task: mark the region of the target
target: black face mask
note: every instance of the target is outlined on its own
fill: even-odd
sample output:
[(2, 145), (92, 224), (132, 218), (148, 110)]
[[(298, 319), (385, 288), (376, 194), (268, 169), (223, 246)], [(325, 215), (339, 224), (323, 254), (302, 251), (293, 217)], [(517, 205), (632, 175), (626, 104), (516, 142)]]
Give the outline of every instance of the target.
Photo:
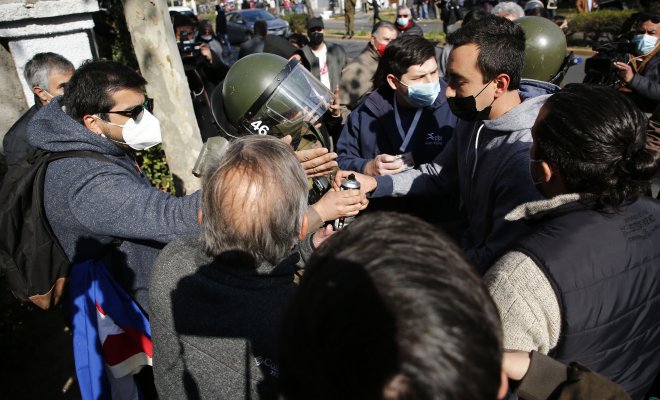
[(468, 121), (487, 120), (491, 110), (494, 98), (490, 105), (481, 110), (477, 110), (476, 105), (476, 98), (483, 92), (490, 82), (475, 96), (457, 97), (447, 97), (448, 104), (452, 112), (459, 118)]
[(311, 44), (314, 45), (318, 45), (322, 43), (323, 41), (323, 33), (321, 32), (311, 32), (309, 38)]

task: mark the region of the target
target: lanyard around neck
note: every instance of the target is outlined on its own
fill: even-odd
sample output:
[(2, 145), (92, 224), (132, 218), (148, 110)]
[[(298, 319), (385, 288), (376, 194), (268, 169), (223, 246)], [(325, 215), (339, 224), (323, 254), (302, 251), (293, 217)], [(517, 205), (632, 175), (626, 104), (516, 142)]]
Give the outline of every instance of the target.
[(406, 151), (413, 134), (420, 119), (423, 108), (419, 108), (416, 112), (412, 122), (407, 132), (408, 133), (404, 132), (402, 125), (400, 116), (398, 111), (398, 107), (397, 105), (398, 101), (395, 93), (394, 100), (394, 109), (395, 119), (398, 131), (403, 141), (402, 145), (400, 146), (400, 150), (402, 153)]

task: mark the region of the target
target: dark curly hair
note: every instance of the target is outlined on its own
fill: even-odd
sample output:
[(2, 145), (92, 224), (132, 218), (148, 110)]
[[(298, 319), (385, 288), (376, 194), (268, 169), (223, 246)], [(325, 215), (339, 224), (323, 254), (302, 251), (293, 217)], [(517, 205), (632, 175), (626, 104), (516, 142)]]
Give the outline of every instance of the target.
[(570, 192), (594, 194), (602, 206), (617, 207), (624, 203), (648, 192), (651, 179), (660, 166), (658, 154), (645, 148), (648, 122), (646, 117), (631, 100), (616, 90), (607, 87), (582, 84), (570, 84), (547, 100), (541, 112), (541, 116), (533, 130), (536, 150), (535, 158), (545, 160), (557, 168)]

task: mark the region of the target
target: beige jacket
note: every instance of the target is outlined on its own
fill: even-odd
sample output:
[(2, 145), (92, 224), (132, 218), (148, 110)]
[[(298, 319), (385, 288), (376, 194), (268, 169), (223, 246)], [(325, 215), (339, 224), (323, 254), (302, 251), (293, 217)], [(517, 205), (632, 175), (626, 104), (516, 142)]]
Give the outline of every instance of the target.
[(340, 87), (340, 103), (342, 110), (342, 115), (345, 121), (347, 116), (352, 110), (356, 108), (362, 98), (372, 91), (373, 86), (372, 79), (376, 71), (380, 57), (375, 49), (369, 43), (357, 58), (346, 66), (342, 72)]

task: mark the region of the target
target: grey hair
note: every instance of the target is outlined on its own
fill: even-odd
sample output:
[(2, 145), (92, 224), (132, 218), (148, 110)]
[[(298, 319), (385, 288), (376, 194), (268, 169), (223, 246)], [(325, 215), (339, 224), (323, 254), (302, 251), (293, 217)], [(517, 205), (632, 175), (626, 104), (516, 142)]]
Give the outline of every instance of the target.
[(39, 87), (46, 90), (48, 89), (48, 80), (51, 70), (55, 70), (65, 72), (74, 71), (74, 66), (69, 60), (58, 54), (50, 52), (43, 53), (38, 53), (25, 65), (24, 74), (26, 80), (30, 88)]
[(274, 265), (283, 260), (295, 245), (307, 207), (307, 182), (305, 174), (290, 145), (270, 136), (246, 135), (230, 143), (215, 167), (208, 168), (203, 178), (201, 244), (208, 255), (214, 257), (229, 251), (242, 251), (253, 257), (257, 265), (267, 262)]
[(394, 24), (388, 21), (381, 21), (377, 22), (379, 23), (374, 24), (371, 34), (373, 35), (371, 36), (375, 36), (378, 31), (382, 29), (389, 29), (398, 32)]
[(501, 2), (494, 6), (492, 10), (492, 14), (498, 16), (505, 17), (509, 15), (515, 16), (515, 19), (520, 18), (525, 16), (523, 8), (515, 2), (508, 1), (506, 2)]
[(405, 10), (412, 11), (409, 7), (405, 5), (402, 5), (397, 7), (397, 14), (400, 11)]

